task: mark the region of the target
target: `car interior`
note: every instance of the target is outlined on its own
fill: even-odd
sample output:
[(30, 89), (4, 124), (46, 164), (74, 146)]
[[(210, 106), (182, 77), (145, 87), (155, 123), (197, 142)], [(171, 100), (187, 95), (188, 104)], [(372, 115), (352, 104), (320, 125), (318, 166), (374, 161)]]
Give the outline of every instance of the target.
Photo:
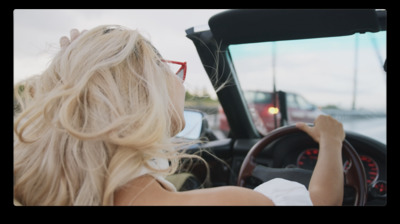
[[(276, 91), (279, 101), (281, 116), (279, 127), (266, 133), (260, 132), (257, 128), (246, 100), (233, 60), (230, 46), (240, 44), (308, 39), (347, 36), (359, 33), (375, 33), (386, 31), (387, 14), (385, 10), (363, 9), (248, 9), (244, 10), (227, 10), (213, 16), (208, 21), (209, 29), (198, 30), (194, 27), (186, 29), (186, 37), (193, 42), (205, 71), (214, 88), (230, 128), (227, 138), (218, 138), (210, 128), (204, 112), (191, 109), (185, 109), (186, 128), (176, 137), (196, 142), (187, 149), (188, 153), (200, 155), (207, 163), (208, 167), (201, 161), (183, 161), (183, 167), (178, 173), (167, 177), (180, 191), (195, 189), (232, 185), (246, 187), (252, 189), (263, 182), (279, 177), (299, 182), (307, 187), (315, 164), (319, 146), (307, 135), (288, 122), (285, 91)], [(383, 206), (387, 204), (387, 145), (375, 139), (356, 132), (346, 131), (346, 138), (343, 144), (344, 177), (345, 181), (343, 205), (350, 206)], [(386, 73), (386, 60), (383, 68)], [(14, 200), (15, 206), (20, 204)]]
[[(209, 19), (209, 30), (197, 30), (193, 27), (186, 30), (187, 38), (192, 40), (206, 72), (216, 92), (219, 101), (224, 111), (230, 127), (229, 137), (222, 139), (217, 139), (213, 135), (204, 118), (204, 113), (197, 111), (191, 112), (203, 114), (203, 119), (193, 119), (187, 122), (197, 122), (201, 123), (198, 137), (206, 140), (201, 143), (193, 145), (188, 149), (188, 153), (199, 153), (209, 164), (209, 175), (204, 164), (196, 162), (182, 172), (191, 172), (190, 179), (184, 190), (202, 187), (212, 187), (230, 185), (236, 185), (253, 188), (259, 184), (275, 177), (282, 177), (303, 183), (307, 188), (315, 161), (311, 159), (318, 153), (318, 144), (305, 134), (296, 129), (293, 125), (282, 123), (280, 127), (264, 135), (259, 132), (254, 124), (238, 79), (229, 46), (236, 44), (333, 37), (352, 35), (356, 33), (377, 32), (386, 31), (386, 11), (382, 10), (368, 9), (315, 10), (311, 9), (282, 10), (274, 9), (257, 9), (253, 10), (228, 10), (213, 16)], [(386, 205), (387, 201), (386, 185), (387, 181), (387, 154), (386, 145), (370, 137), (354, 132), (346, 131), (346, 138), (343, 148), (343, 159), (345, 168), (345, 187), (343, 205), (355, 205), (359, 206), (370, 205)], [(283, 119), (285, 119), (285, 102), (280, 102)]]

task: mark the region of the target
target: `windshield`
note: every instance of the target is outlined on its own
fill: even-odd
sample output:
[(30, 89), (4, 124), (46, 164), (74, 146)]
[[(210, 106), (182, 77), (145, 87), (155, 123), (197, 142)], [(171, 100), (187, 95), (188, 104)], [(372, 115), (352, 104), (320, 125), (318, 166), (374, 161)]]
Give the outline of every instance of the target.
[[(290, 124), (299, 121), (312, 122), (315, 117), (322, 113), (331, 115), (343, 123), (345, 129), (369, 136), (386, 144), (386, 73), (382, 67), (386, 58), (386, 32), (374, 33), (356, 34), (351, 36), (298, 40), (232, 45), (228, 48), (244, 95), (256, 126), (263, 135), (279, 126), (282, 118), (285, 124)], [(282, 91), (286, 93), (287, 119), (283, 117), (278, 104), (274, 103), (273, 91)]]

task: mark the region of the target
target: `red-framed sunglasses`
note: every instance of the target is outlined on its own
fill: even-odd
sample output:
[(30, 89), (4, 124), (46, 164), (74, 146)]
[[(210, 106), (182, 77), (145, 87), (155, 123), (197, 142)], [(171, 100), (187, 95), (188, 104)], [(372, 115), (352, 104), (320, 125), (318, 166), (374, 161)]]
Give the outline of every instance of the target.
[(169, 60), (161, 60), (164, 62), (172, 64), (180, 65), (179, 69), (177, 70), (176, 75), (183, 81), (185, 80), (186, 76), (187, 67), (187, 63), (185, 62), (180, 62)]

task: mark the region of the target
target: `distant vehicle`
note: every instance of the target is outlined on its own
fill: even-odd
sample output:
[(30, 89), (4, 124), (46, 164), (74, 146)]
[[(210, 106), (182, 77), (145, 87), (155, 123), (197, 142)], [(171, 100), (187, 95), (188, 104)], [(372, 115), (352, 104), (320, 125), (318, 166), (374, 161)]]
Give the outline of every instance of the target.
[[(264, 134), (273, 130), (280, 126), (282, 117), (279, 107), (279, 99), (277, 99), (274, 107), (273, 96), (273, 92), (257, 91), (244, 91), (244, 96), (246, 100), (254, 122), (255, 122), (257, 130)], [(295, 93), (286, 93), (287, 116), (287, 124), (293, 124), (300, 121), (310, 123), (312, 123), (318, 115), (324, 113), (314, 105), (310, 103), (303, 97)], [(226, 117), (222, 108), (219, 108), (219, 116), (220, 128), (223, 132), (227, 133), (230, 129), (226, 119)], [(255, 110), (258, 113), (254, 113)], [(262, 123), (260, 126), (260, 120)]]

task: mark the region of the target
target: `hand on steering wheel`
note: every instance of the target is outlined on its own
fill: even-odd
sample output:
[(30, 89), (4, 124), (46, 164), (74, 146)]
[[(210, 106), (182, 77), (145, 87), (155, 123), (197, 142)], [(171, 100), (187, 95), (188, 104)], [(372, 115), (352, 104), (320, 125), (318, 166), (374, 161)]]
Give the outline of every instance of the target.
[[(258, 155), (267, 145), (284, 136), (303, 132), (299, 128), (294, 125), (276, 129), (268, 134), (251, 148), (244, 160), (239, 173), (238, 182), (238, 186), (245, 186), (249, 177), (254, 176), (257, 178), (257, 175), (268, 169), (256, 163), (255, 159)], [(345, 157), (349, 160), (351, 165), (344, 173), (345, 180), (344, 184), (353, 187), (356, 193), (356, 197), (354, 205), (362, 206), (366, 204), (367, 190), (366, 177), (363, 165), (357, 153), (348, 141), (344, 140), (342, 146), (342, 151)], [(293, 180), (301, 183), (305, 180), (309, 181), (312, 173), (304, 171), (298, 168), (294, 169), (284, 169), (271, 168), (276, 173), (285, 177), (290, 176)], [(304, 135), (304, 138), (309, 138), (309, 135)], [(267, 181), (266, 179), (262, 179), (263, 181)], [(279, 172), (275, 171), (279, 170)]]

